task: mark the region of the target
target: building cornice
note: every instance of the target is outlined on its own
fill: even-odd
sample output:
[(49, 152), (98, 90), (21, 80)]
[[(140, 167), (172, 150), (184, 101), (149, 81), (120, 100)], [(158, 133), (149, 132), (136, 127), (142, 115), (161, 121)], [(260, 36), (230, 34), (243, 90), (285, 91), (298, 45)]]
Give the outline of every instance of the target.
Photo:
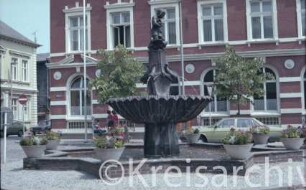
[[(83, 67), (84, 65), (83, 63), (77, 63), (65, 64), (51, 63), (47, 63), (46, 65), (48, 69), (64, 68), (72, 68)], [(85, 65), (89, 66), (95, 66), (98, 64), (96, 63), (88, 63)]]
[[(260, 57), (265, 56), (263, 57), (289, 56), (293, 56), (306, 55), (305, 50), (306, 49), (284, 49), (282, 50), (265, 50), (255, 51), (251, 51), (235, 52), (239, 55), (245, 57)], [(225, 53), (223, 52), (219, 52), (217, 53), (213, 53), (193, 54), (185, 54), (184, 57), (184, 61), (188, 61), (209, 60), (217, 58), (223, 55)], [(166, 57), (168, 62), (174, 62), (182, 60), (180, 55), (174, 55), (172, 56), (168, 56)], [(137, 57), (136, 59), (141, 62), (148, 62), (148, 57)]]
[(110, 4), (107, 0), (106, 5), (104, 5), (104, 8), (107, 9), (113, 9), (124, 8), (128, 8), (133, 7), (135, 6), (135, 2), (134, 4), (133, 0), (130, 0), (130, 2), (121, 2), (121, 0), (118, 0), (117, 3)]
[(21, 40), (17, 39), (7, 36), (0, 34), (0, 39), (2, 39), (16, 43), (28, 46), (33, 48), (37, 48), (41, 46), (41, 45), (33, 43), (28, 42)]
[(161, 0), (149, 0), (148, 3), (150, 5), (156, 5), (169, 4), (173, 4), (181, 2), (181, 0), (167, 0), (169, 1)]

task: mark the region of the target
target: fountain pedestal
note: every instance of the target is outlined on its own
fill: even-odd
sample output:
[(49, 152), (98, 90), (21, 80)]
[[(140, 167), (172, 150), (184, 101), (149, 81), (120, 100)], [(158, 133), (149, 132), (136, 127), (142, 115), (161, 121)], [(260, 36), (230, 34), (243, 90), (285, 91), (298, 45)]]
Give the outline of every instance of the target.
[(144, 148), (144, 156), (147, 158), (161, 157), (165, 157), (178, 156), (180, 151), (179, 152), (178, 136), (176, 132), (176, 124), (174, 123), (147, 123), (146, 125), (145, 123)]
[(175, 156), (179, 155), (179, 150), (178, 137), (176, 133), (176, 123), (182, 122), (186, 122), (194, 118), (201, 113), (211, 100), (211, 97), (197, 96), (171, 96), (170, 91), (171, 83), (177, 83), (179, 80), (179, 76), (168, 67), (164, 48), (165, 48), (167, 44), (164, 39), (162, 29), (163, 24), (162, 19), (166, 13), (161, 10), (157, 10), (156, 15), (152, 19), (151, 40), (149, 46), (149, 63), (147, 66), (147, 71), (141, 79), (143, 83), (147, 84), (147, 91), (149, 96), (145, 97), (131, 97), (111, 99), (107, 102), (116, 112), (126, 119), (135, 123), (145, 123), (144, 148), (144, 156), (148, 158), (154, 158)]

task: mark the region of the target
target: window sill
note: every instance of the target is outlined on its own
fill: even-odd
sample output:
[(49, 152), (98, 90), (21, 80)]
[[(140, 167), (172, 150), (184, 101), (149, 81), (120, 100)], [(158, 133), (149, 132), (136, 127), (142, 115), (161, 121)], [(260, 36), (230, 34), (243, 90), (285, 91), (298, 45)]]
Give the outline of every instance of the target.
[(301, 36), (303, 37), (299, 37), (297, 40), (299, 44), (302, 44), (303, 41), (306, 41), (306, 36)]
[(247, 42), (248, 46), (251, 46), (251, 44), (257, 44), (272, 43), (276, 43), (277, 46), (279, 43), (279, 39), (257, 39), (255, 40), (248, 40)]
[(281, 114), (279, 112), (275, 111), (252, 111), (250, 115), (253, 116), (280, 116)]
[(228, 43), (223, 41), (224, 42), (214, 42), (200, 43), (197, 45), (200, 50), (202, 47), (217, 46), (224, 46), (228, 45)]
[[(80, 115), (78, 116), (76, 116), (68, 115), (66, 120), (71, 122), (72, 121), (79, 121), (77, 122), (81, 121), (84, 121), (85, 117)], [(91, 118), (91, 114), (88, 114), (87, 119), (87, 121), (91, 121), (92, 119)]]
[(13, 85), (14, 84), (25, 85), (30, 85), (30, 82), (26, 81), (28, 82), (22, 81), (18, 81), (12, 80)]
[(210, 112), (212, 113), (203, 111), (201, 114), (201, 117), (228, 117), (231, 115), (227, 112)]

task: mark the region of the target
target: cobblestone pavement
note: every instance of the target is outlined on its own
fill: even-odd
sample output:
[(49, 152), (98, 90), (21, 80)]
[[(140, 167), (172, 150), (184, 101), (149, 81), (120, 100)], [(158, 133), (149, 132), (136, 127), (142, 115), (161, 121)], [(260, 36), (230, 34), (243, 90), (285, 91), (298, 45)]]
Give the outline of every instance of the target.
[[(294, 186), (302, 184), (305, 176), (303, 178), (304, 163), (300, 162), (287, 163), (269, 164), (270, 171), (269, 176), (264, 164), (257, 165), (254, 171), (245, 176), (234, 176), (206, 174), (189, 174), (183, 173), (182, 175), (171, 173), (167, 175), (163, 174), (136, 176), (123, 178), (117, 185), (108, 185), (105, 183), (112, 183), (117, 181), (106, 181), (98, 180), (93, 176), (76, 171), (57, 171), (35, 170), (22, 170), (22, 160), (25, 156), (19, 144), (19, 138), (15, 137), (8, 137), (8, 143), (7, 164), (1, 163), (1, 189), (14, 190), (42, 190), (62, 190), (66, 189), (81, 190), (101, 190), (133, 189), (168, 189), (184, 190), (188, 188), (188, 190), (197, 189), (213, 190), (230, 189), (254, 189), (258, 190), (263, 189), (287, 189), (289, 188), (281, 188), (278, 186), (289, 186), (290, 182)], [(1, 139), (1, 160), (3, 160), (3, 139)], [(305, 189), (300, 186), (291, 188), (290, 189)]]

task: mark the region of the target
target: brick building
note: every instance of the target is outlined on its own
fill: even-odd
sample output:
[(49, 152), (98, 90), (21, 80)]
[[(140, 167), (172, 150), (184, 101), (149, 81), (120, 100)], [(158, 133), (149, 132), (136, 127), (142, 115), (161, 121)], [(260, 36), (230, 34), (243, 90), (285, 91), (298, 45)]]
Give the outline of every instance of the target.
[[(148, 60), (147, 55), (147, 48), (150, 38), (150, 21), (156, 9), (163, 8), (167, 13), (164, 22), (164, 32), (168, 45), (166, 51), (169, 65), (181, 75), (181, 66), (184, 62), (184, 82), (186, 94), (195, 94), (208, 95), (205, 87), (213, 82), (214, 64), (213, 60), (224, 53), (226, 45), (234, 46), (237, 53), (245, 57), (256, 57), (261, 58), (266, 62), (262, 72), (269, 72), (275, 76), (275, 80), (267, 81), (263, 86), (266, 94), (262, 97), (254, 99), (254, 104), (244, 106), (241, 113), (258, 118), (268, 125), (289, 124), (301, 125), (305, 120), (306, 111), (305, 80), (305, 0), (213, 0), (145, 0), (141, 1), (129, 0), (87, 0), (86, 8), (87, 64), (87, 80), (94, 78), (98, 72), (95, 67), (97, 62), (95, 55), (96, 50), (101, 49), (112, 50), (116, 45), (121, 44), (130, 49), (135, 57), (145, 64)], [(48, 64), (50, 81), (51, 115), (53, 127), (71, 130), (77, 128), (83, 128), (79, 122), (84, 121), (83, 110), (83, 99), (88, 98), (88, 111), (96, 118), (105, 118), (106, 107), (98, 104), (93, 90), (84, 98), (82, 94), (83, 60), (82, 52), (83, 44), (83, 21), (82, 10), (83, 6), (81, 0), (63, 0), (61, 1), (51, 1), (51, 46), (50, 63)], [(213, 122), (223, 117), (228, 117), (237, 113), (236, 106), (227, 101), (216, 98), (202, 114), (202, 124), (207, 125), (211, 116)]]

